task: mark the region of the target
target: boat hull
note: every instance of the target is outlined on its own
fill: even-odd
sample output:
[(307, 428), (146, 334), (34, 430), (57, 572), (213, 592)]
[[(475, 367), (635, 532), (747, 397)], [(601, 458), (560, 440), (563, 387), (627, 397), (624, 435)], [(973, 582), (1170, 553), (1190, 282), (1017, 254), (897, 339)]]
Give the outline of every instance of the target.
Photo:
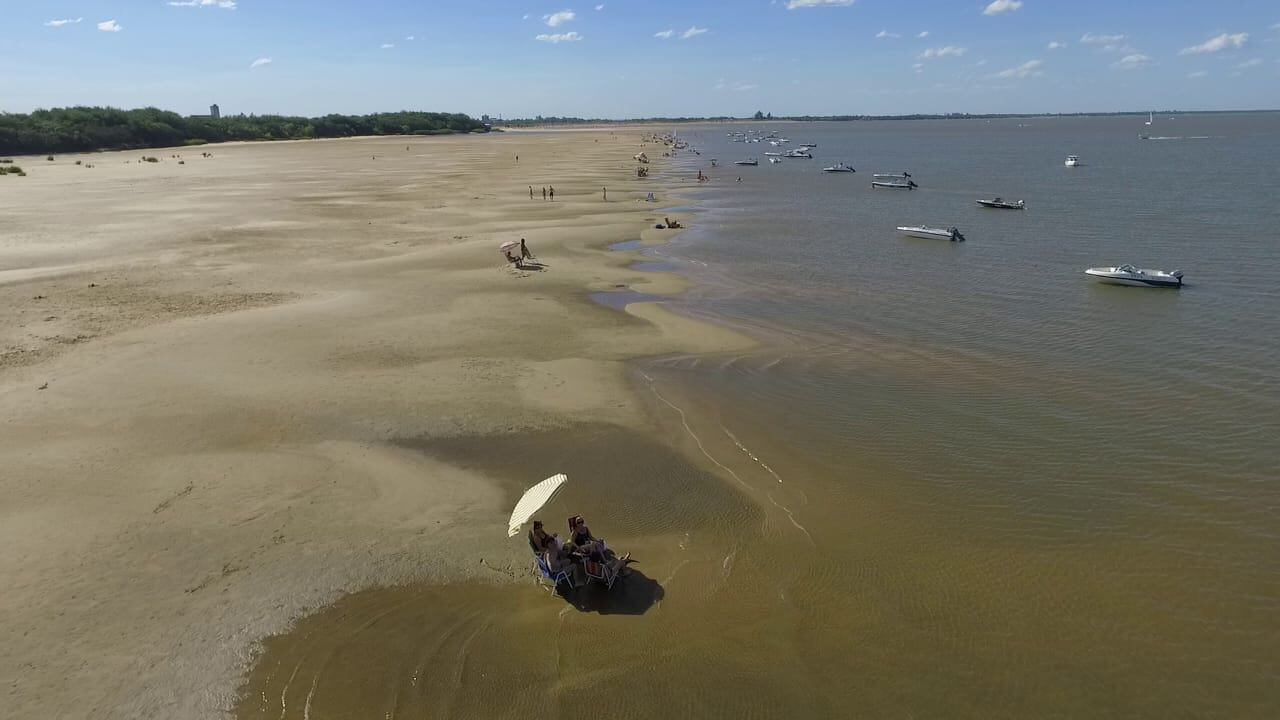
[(1137, 287), (1177, 289), (1182, 287), (1182, 277), (1164, 276), (1140, 276), (1109, 274), (1087, 270), (1085, 274), (1103, 284)]
[(870, 184), (873, 188), (882, 189), (913, 190), (915, 186), (901, 183), (894, 183), (874, 182)]

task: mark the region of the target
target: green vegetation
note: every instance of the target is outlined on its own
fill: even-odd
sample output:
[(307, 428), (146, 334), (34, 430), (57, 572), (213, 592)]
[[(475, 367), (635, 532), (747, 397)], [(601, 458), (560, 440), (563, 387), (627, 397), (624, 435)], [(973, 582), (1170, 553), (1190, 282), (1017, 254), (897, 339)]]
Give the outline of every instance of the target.
[(29, 114), (0, 113), (0, 153), (27, 154), (181, 146), (216, 142), (350, 137), (365, 135), (439, 135), (487, 131), (484, 124), (464, 114), (413, 112), (382, 113), (362, 116), (329, 115), (319, 118), (273, 116), (187, 117), (153, 108), (129, 110), (95, 107), (75, 107), (36, 111)]

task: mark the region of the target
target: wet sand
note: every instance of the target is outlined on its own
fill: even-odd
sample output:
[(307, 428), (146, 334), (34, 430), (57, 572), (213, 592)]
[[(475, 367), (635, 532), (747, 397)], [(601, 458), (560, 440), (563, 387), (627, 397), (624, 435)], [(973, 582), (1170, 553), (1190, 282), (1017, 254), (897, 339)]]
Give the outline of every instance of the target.
[[(29, 177), (7, 179), (0, 203), (0, 415), (1, 575), (7, 583), (0, 605), (0, 702), (13, 717), (214, 717), (234, 712), (257, 642), (350, 592), (399, 585), (397, 593), (471, 606), (478, 597), (509, 604), (532, 594), (527, 551), (502, 533), (517, 488), (571, 464), (582, 428), (594, 428), (605, 455), (628, 444), (679, 469), (688, 463), (653, 439), (651, 417), (629, 382), (623, 361), (643, 354), (703, 352), (750, 345), (745, 337), (642, 304), (620, 313), (589, 300), (592, 292), (632, 291), (661, 296), (682, 290), (680, 278), (628, 269), (636, 256), (606, 250), (610, 243), (654, 236), (661, 206), (639, 202), (649, 190), (665, 196), (664, 181), (633, 178), (639, 130), (403, 140), (399, 138), (233, 145), (154, 151), (161, 164), (139, 163), (140, 151), (24, 161)], [(522, 273), (506, 267), (496, 246), (524, 236), (546, 268)], [(525, 458), (511, 437), (535, 437), (561, 454)], [(529, 199), (528, 185), (556, 187), (555, 203)], [(711, 503), (744, 514), (752, 510), (730, 494)], [(701, 492), (724, 492), (718, 481), (689, 482)], [(574, 477), (585, 500), (591, 479)], [(533, 609), (555, 615), (563, 603)]]

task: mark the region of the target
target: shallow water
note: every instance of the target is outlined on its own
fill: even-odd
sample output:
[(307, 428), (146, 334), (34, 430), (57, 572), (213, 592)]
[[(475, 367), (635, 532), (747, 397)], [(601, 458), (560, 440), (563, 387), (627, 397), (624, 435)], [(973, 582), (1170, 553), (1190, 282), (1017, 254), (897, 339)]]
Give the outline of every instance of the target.
[[(714, 182), (691, 193), (693, 228), (645, 255), (700, 281), (674, 308), (748, 329), (767, 340), (760, 350), (729, 356), (657, 358), (636, 363), (635, 386), (661, 427), (653, 438), (614, 428), (582, 427), (542, 434), (435, 442), (418, 448), (443, 460), (473, 465), (509, 483), (513, 502), (530, 464), (562, 466), (577, 480), (547, 515), (584, 511), (596, 532), (637, 555), (639, 575), (614, 596), (557, 599), (522, 578), (516, 585), (375, 590), (355, 595), (270, 642), (240, 711), (245, 717), (493, 716), (534, 715), (745, 717), (1272, 717), (1280, 698), (1280, 298), (1271, 274), (1279, 268), (1280, 113), (1156, 119), (1159, 136), (1210, 136), (1202, 141), (1138, 141), (1139, 119), (1111, 118), (777, 125), (794, 142), (818, 142), (814, 158), (752, 168), (722, 167), (771, 147), (728, 143), (720, 126), (681, 129), (702, 152), (688, 174), (719, 158)], [(1084, 267), (1125, 263), (1187, 272), (1187, 288), (1168, 291), (1099, 286), (1080, 274)], [(892, 228), (915, 222), (959, 226), (969, 239), (963, 244), (899, 238)], [(910, 193), (870, 190), (870, 173), (907, 169), (922, 188)], [(972, 200), (996, 195), (1028, 202), (1025, 211), (982, 210)], [(843, 160), (858, 173), (826, 175), (819, 168)], [(1085, 167), (1064, 168), (1067, 153), (1080, 154)]]

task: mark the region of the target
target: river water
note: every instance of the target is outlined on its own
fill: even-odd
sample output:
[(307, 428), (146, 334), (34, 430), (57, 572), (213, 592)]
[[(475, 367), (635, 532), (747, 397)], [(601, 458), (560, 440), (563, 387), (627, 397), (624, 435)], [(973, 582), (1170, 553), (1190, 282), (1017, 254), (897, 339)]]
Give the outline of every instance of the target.
[[(242, 717), (282, 717), (315, 706), (337, 716), (540, 717), (781, 717), (1273, 717), (1280, 707), (1280, 286), (1273, 277), (1280, 268), (1280, 113), (1154, 118), (1056, 118), (767, 125), (792, 143), (816, 142), (815, 159), (739, 168), (729, 163), (775, 147), (730, 142), (722, 125), (680, 128), (701, 155), (681, 154), (680, 173), (709, 172), (713, 181), (684, 193), (692, 228), (647, 258), (699, 281), (673, 308), (753, 332), (764, 344), (747, 353), (637, 361), (634, 379), (668, 443), (604, 428), (579, 428), (572, 437), (515, 439), (518, 458), (566, 467), (571, 476), (612, 478), (575, 498), (594, 524), (643, 560), (614, 596), (566, 603), (495, 587), (405, 588), (353, 596), (273, 644), (252, 679)], [(1102, 286), (1081, 274), (1086, 267), (1127, 263), (1186, 272), (1180, 291)], [(902, 238), (893, 228), (918, 223), (961, 228), (965, 243)], [(921, 188), (910, 192), (870, 189), (871, 173), (908, 170)], [(464, 442), (422, 448), (445, 460), (484, 456)], [(524, 469), (491, 457), (482, 470), (518, 483)], [(1025, 199), (1022, 211), (980, 209), (975, 198)], [(820, 172), (837, 161), (857, 167), (855, 175)], [(1064, 167), (1066, 154), (1080, 155), (1082, 167)], [(1138, 132), (1181, 139), (1138, 140)]]

